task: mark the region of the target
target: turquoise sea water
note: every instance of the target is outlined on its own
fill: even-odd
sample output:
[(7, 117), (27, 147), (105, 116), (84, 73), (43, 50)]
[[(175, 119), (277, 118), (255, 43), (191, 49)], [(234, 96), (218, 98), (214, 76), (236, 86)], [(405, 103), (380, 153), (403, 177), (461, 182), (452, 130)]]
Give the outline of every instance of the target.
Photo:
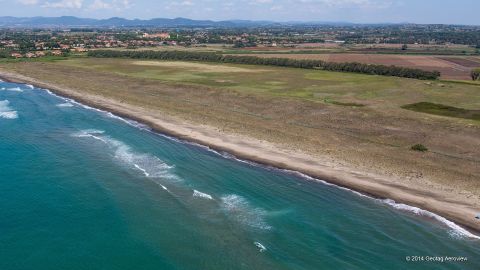
[[(418, 209), (370, 198), (296, 174), (239, 161), (229, 156), (151, 132), (145, 127), (52, 95), (45, 91), (25, 85), (0, 82), (0, 270), (109, 269), (378, 269), (480, 269), (480, 241), (453, 225)], [(468, 262), (431, 262), (428, 256), (464, 256)]]

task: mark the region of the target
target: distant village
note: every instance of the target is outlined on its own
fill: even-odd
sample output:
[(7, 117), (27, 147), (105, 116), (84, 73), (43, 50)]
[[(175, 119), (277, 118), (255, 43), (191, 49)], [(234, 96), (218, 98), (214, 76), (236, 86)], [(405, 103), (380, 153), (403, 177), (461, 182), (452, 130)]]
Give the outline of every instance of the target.
[(121, 48), (128, 49), (183, 46), (184, 47), (217, 44), (232, 48), (295, 47), (299, 48), (311, 46), (318, 44), (332, 44), (338, 46), (352, 44), (406, 44), (414, 44), (437, 45), (462, 44), (480, 48), (480, 29), (469, 27), (433, 25), (403, 25), (387, 27), (359, 26), (271, 27), (247, 28), (243, 29), (231, 28), (227, 29), (205, 28), (163, 29), (49, 29), (0, 29), (0, 58), (35, 58), (49, 56), (62, 56), (74, 53), (82, 53), (95, 49)]

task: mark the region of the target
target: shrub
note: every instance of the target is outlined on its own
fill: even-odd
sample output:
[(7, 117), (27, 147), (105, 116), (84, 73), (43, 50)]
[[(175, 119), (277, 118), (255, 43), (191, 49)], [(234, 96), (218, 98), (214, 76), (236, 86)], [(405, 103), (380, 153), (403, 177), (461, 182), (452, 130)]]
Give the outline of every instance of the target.
[(422, 144), (417, 144), (413, 146), (412, 145), (411, 150), (415, 151), (424, 152), (428, 151), (428, 148)]
[(480, 80), (480, 68), (477, 68), (473, 70), (472, 69), (471, 74), (472, 80), (477, 81), (475, 80)]

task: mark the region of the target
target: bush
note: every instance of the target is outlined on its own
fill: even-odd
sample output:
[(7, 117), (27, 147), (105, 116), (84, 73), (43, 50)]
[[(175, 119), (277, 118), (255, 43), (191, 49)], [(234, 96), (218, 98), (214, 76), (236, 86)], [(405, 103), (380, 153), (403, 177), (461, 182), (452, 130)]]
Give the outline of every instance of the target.
[(425, 146), (421, 144), (417, 144), (413, 146), (412, 145), (411, 150), (416, 151), (423, 152), (427, 152), (428, 150), (429, 149)]
[(471, 77), (473, 81), (480, 80), (480, 68), (478, 68), (471, 71)]

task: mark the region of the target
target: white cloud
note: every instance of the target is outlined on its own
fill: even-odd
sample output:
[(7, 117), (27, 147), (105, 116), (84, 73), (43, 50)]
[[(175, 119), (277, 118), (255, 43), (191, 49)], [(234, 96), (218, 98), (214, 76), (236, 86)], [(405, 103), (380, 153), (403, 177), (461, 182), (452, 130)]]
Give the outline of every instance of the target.
[(115, 0), (108, 2), (110, 1), (98, 0), (94, 0), (88, 7), (89, 10), (100, 10), (104, 9), (109, 10), (115, 10), (119, 11), (130, 8), (134, 5), (132, 4), (131, 4), (129, 0)]
[(20, 3), (24, 5), (35, 5), (39, 3), (39, 0), (16, 0)]
[(183, 2), (178, 3), (178, 5), (183, 6), (192, 6), (195, 4), (191, 1), (187, 0), (185, 1), (181, 1)]
[(105, 2), (101, 0), (95, 0), (94, 2), (90, 4), (89, 9), (94, 10), (104, 9), (108, 9), (112, 8), (112, 5), (109, 3)]
[(322, 4), (331, 7), (350, 7), (354, 6), (359, 7), (369, 7), (381, 5), (380, 6), (390, 5), (392, 1), (386, 0), (388, 1), (374, 0), (300, 0), (300, 2), (305, 3), (318, 4)]
[(48, 1), (43, 4), (42, 7), (49, 8), (55, 8), (74, 9), (81, 9), (83, 5), (83, 0), (62, 0), (58, 2), (48, 2)]

